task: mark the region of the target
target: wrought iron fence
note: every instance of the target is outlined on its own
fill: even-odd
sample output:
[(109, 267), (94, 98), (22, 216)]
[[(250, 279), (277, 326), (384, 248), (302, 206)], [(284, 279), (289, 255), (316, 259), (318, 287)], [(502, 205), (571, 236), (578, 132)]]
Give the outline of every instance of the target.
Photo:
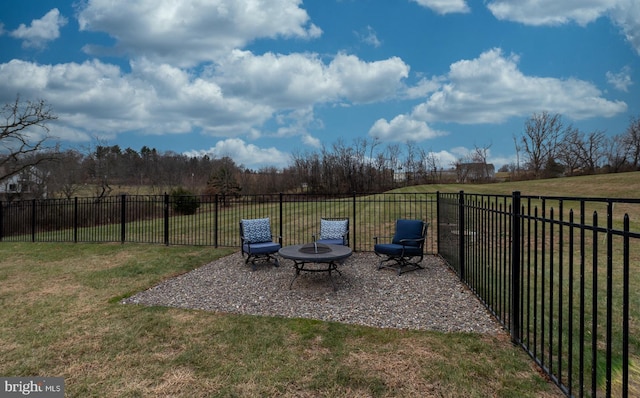
[[(101, 198), (48, 199), (0, 203), (0, 241), (114, 242), (151, 243), (171, 245), (208, 245), (218, 247), (240, 247), (239, 224), (240, 219), (270, 217), (273, 233), (282, 237), (285, 245), (310, 242), (320, 228), (320, 219), (324, 217), (345, 217), (350, 219), (350, 244), (355, 251), (373, 251), (373, 236), (392, 236), (396, 218), (418, 218), (435, 225), (436, 209), (436, 195), (427, 193), (387, 194), (369, 195), (338, 195), (274, 194), (234, 196), (213, 195), (194, 196), (188, 197), (198, 203), (194, 214), (185, 214), (179, 203), (182, 198), (168, 195), (124, 195)], [(435, 232), (428, 235), (427, 252), (437, 254)]]
[(423, 219), (430, 224), (427, 236), (427, 252), (440, 255), (510, 333), (514, 343), (522, 347), (567, 396), (640, 396), (640, 276), (638, 272), (640, 228), (640, 199), (619, 199), (521, 196), (517, 191), (511, 195), (483, 195), (460, 193), (410, 193), (363, 195), (330, 195), (282, 194), (227, 197), (219, 195), (194, 197), (198, 206), (193, 214), (187, 214), (170, 195), (124, 195), (115, 197), (36, 200), (0, 203), (0, 241), (64, 242), (134, 242), (173, 245), (200, 245), (239, 247), (239, 219), (270, 217), (274, 234), (282, 236), (285, 245), (309, 242), (318, 229), (322, 217), (346, 217), (350, 219), (350, 246), (357, 251), (372, 251), (374, 236), (391, 236), (397, 218)]
[(510, 196), (465, 194), (439, 194), (439, 252), (510, 333), (514, 343), (520, 345), (568, 396), (638, 396), (640, 392), (640, 274), (636, 271), (640, 262), (639, 231), (640, 199), (619, 199), (522, 196), (517, 192)]

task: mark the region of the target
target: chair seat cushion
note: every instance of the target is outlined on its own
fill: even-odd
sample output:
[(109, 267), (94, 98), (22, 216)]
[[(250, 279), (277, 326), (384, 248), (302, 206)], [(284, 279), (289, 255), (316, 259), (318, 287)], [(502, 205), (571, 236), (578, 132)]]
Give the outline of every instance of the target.
[(341, 245), (344, 245), (344, 240), (341, 238), (337, 239), (320, 239), (315, 242), (319, 243), (324, 244)]
[(383, 254), (389, 256), (403, 256), (401, 255), (410, 256), (416, 255), (418, 256), (422, 254), (422, 250), (420, 247), (406, 246), (401, 245), (391, 243), (393, 244), (377, 244), (374, 246), (374, 250), (376, 253)]
[(261, 242), (263, 243), (244, 244), (243, 247), (244, 252), (256, 255), (261, 254), (271, 254), (277, 252), (281, 247), (280, 243), (272, 242)]

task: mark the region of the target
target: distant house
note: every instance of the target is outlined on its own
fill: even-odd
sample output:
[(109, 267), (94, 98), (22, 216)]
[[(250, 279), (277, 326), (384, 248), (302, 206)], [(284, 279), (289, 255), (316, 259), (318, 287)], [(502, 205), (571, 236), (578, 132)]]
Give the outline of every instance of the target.
[(0, 200), (10, 200), (19, 197), (24, 199), (29, 198), (41, 198), (46, 197), (46, 188), (44, 185), (43, 171), (38, 168), (33, 166), (27, 168), (19, 173), (0, 181)]
[(495, 180), (496, 176), (495, 172), (495, 168), (493, 164), (481, 163), (460, 163), (456, 165), (457, 182), (462, 183), (467, 183), (486, 182)]

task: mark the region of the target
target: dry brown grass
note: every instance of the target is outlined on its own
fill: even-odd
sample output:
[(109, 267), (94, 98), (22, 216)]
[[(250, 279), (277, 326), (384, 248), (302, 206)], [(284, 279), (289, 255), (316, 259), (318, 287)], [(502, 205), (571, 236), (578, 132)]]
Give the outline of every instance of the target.
[(284, 319), (220, 314), (177, 309), (155, 308), (119, 304), (117, 297), (152, 286), (160, 280), (196, 267), (229, 252), (210, 248), (125, 245), (4, 244), (0, 245), (0, 297), (6, 322), (0, 326), (0, 358), (0, 374), (11, 376), (39, 375), (64, 377), (67, 397), (169, 396), (174, 397), (242, 396), (328, 397), (465, 396), (562, 396), (557, 389), (539, 376), (526, 355), (503, 338), (469, 334), (449, 334), (379, 329), (299, 319)]

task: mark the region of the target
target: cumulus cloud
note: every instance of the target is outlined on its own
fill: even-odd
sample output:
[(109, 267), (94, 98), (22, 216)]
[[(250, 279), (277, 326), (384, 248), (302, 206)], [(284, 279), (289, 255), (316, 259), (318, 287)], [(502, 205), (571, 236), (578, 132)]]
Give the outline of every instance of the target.
[(305, 10), (300, 8), (301, 0), (274, 0), (263, 2), (248, 0), (220, 0), (212, 2), (205, 2), (194, 0), (141, 0), (134, 2), (127, 0), (92, 0), (87, 2), (78, 14), (80, 30), (105, 32), (116, 40), (115, 49), (105, 49), (94, 46), (86, 46), (85, 51), (96, 54), (106, 51), (119, 51), (135, 58), (144, 57), (160, 62), (183, 66), (192, 66), (204, 61), (213, 61), (235, 48), (241, 48), (257, 38), (293, 37), (307, 39), (319, 37), (322, 31), (311, 23)]
[(55, 8), (51, 10), (40, 19), (33, 19), (29, 27), (24, 24), (20, 24), (18, 28), (10, 32), (10, 36), (23, 41), (23, 46), (39, 48), (44, 47), (47, 43), (56, 39), (60, 36), (60, 28), (67, 24), (67, 19), (61, 15), (58, 9)]
[(423, 98), (432, 93), (440, 88), (442, 83), (438, 77), (435, 77), (430, 79), (423, 78), (414, 86), (409, 87), (406, 89), (405, 96), (410, 99), (419, 98)]
[(369, 103), (396, 96), (401, 86), (401, 80), (409, 76), (409, 67), (398, 57), (392, 57), (386, 60), (366, 62), (353, 55), (343, 54), (338, 54), (328, 66), (328, 75), (340, 82), (340, 94), (344, 98), (357, 103)]
[(212, 136), (226, 137), (257, 136), (255, 128), (260, 127), (273, 116), (288, 114), (286, 124), (281, 124), (278, 135), (307, 137), (304, 142), (318, 144), (315, 140), (308, 138), (307, 126), (319, 127), (321, 123), (314, 118), (312, 110), (316, 104), (349, 101), (353, 103), (372, 102), (393, 96), (402, 86), (401, 80), (408, 75), (408, 66), (398, 58), (366, 63), (354, 56), (339, 54), (327, 64), (316, 55), (306, 54), (279, 55), (268, 53), (260, 56), (237, 50), (216, 65), (199, 74), (168, 64), (156, 63), (143, 57), (130, 62), (130, 72), (125, 73), (118, 66), (95, 60), (85, 62), (44, 65), (17, 60), (0, 65), (0, 100), (10, 102), (12, 98), (2, 98), (4, 94), (20, 92), (26, 97), (43, 97), (56, 105), (56, 110), (69, 125), (104, 133), (116, 133), (122, 131), (136, 131), (149, 134), (187, 133), (196, 130)]
[(574, 119), (582, 119), (594, 117), (610, 117), (625, 111), (628, 105), (620, 101), (611, 101), (604, 98), (601, 91), (591, 83), (575, 79), (563, 79), (533, 76), (527, 76), (518, 69), (519, 58), (515, 55), (505, 56), (500, 49), (493, 49), (483, 53), (476, 59), (459, 61), (451, 65), (449, 73), (443, 77), (443, 85), (424, 102), (414, 109), (412, 115), (415, 119), (431, 122), (484, 123), (501, 123), (514, 116), (524, 116), (543, 110), (562, 114)]
[(465, 0), (411, 0), (422, 6), (431, 9), (438, 14), (457, 13), (466, 13), (470, 11), (470, 9), (467, 4)]
[(268, 53), (261, 55), (255, 55), (248, 51), (235, 50), (231, 56), (221, 61), (214, 72), (224, 91), (236, 95), (254, 98), (258, 101), (284, 108), (296, 108), (305, 107), (315, 103), (330, 102), (344, 99), (356, 103), (365, 103), (377, 101), (396, 95), (402, 86), (401, 81), (408, 76), (409, 68), (400, 58), (394, 57), (386, 60), (366, 62), (353, 55), (339, 54), (327, 65), (315, 54), (304, 54), (296, 53), (287, 55)]
[(583, 26), (601, 17), (609, 17), (615, 25), (617, 25), (638, 54), (640, 54), (640, 3), (636, 0), (565, 0), (561, 1), (553, 0), (492, 0), (486, 5), (495, 17), (501, 20), (515, 21), (528, 25), (538, 26), (545, 25), (560, 25), (573, 22)]
[(611, 11), (611, 17), (616, 25), (620, 27), (627, 40), (635, 49), (638, 55), (640, 55), (640, 3), (636, 0), (618, 0), (615, 7)]
[(631, 77), (631, 70), (628, 66), (624, 66), (620, 72), (616, 73), (610, 71), (606, 72), (607, 82), (617, 89), (621, 91), (628, 92), (628, 88), (633, 84)]
[(611, 7), (612, 0), (566, 0), (562, 1), (552, 0), (493, 0), (486, 5), (496, 18), (503, 20), (507, 20), (514, 21), (529, 25), (559, 25), (574, 21), (580, 25), (585, 25), (595, 20), (601, 16)]
[(218, 141), (215, 146), (205, 150), (196, 150), (185, 152), (185, 156), (191, 156), (195, 157), (207, 155), (211, 157), (221, 158), (227, 156), (233, 158), (235, 162), (249, 168), (258, 168), (267, 165), (277, 167), (285, 167), (288, 163), (290, 159), (290, 155), (280, 151), (274, 147), (266, 148), (259, 147), (253, 144), (249, 144), (241, 139), (235, 138), (230, 138), (224, 140)]
[(504, 56), (501, 49), (496, 48), (483, 53), (476, 59), (459, 61), (452, 64), (448, 74), (430, 79), (424, 79), (418, 84), (414, 94), (431, 92), (424, 102), (415, 106), (411, 113), (397, 116), (390, 121), (378, 119), (369, 130), (369, 135), (387, 141), (424, 141), (446, 133), (430, 127), (435, 123), (481, 124), (486, 123), (502, 123), (512, 117), (521, 117), (545, 110), (550, 112), (563, 114), (575, 120), (597, 117), (610, 117), (626, 111), (627, 105), (621, 101), (611, 101), (604, 98), (601, 91), (591, 83), (575, 79), (562, 79), (524, 75), (518, 68), (519, 57), (515, 55)]
[(74, 63), (52, 65), (41, 65), (24, 61), (14, 60), (0, 66), (0, 100), (7, 102), (9, 94), (19, 92), (26, 98), (46, 97), (48, 102), (55, 104), (55, 111), (65, 123), (75, 128), (104, 133), (110, 132), (137, 131), (152, 134), (184, 133), (199, 129), (212, 135), (240, 135), (246, 133), (252, 126), (261, 124), (273, 114), (273, 108), (253, 103), (246, 99), (235, 97), (225, 97), (215, 82), (193, 76), (175, 67), (141, 62), (132, 64), (132, 73), (124, 74), (119, 67), (94, 60), (80, 64)]
[(369, 131), (369, 135), (374, 138), (384, 141), (411, 142), (419, 142), (440, 136), (446, 133), (431, 129), (425, 122), (414, 119), (406, 115), (399, 115), (389, 122), (383, 118), (376, 121)]

